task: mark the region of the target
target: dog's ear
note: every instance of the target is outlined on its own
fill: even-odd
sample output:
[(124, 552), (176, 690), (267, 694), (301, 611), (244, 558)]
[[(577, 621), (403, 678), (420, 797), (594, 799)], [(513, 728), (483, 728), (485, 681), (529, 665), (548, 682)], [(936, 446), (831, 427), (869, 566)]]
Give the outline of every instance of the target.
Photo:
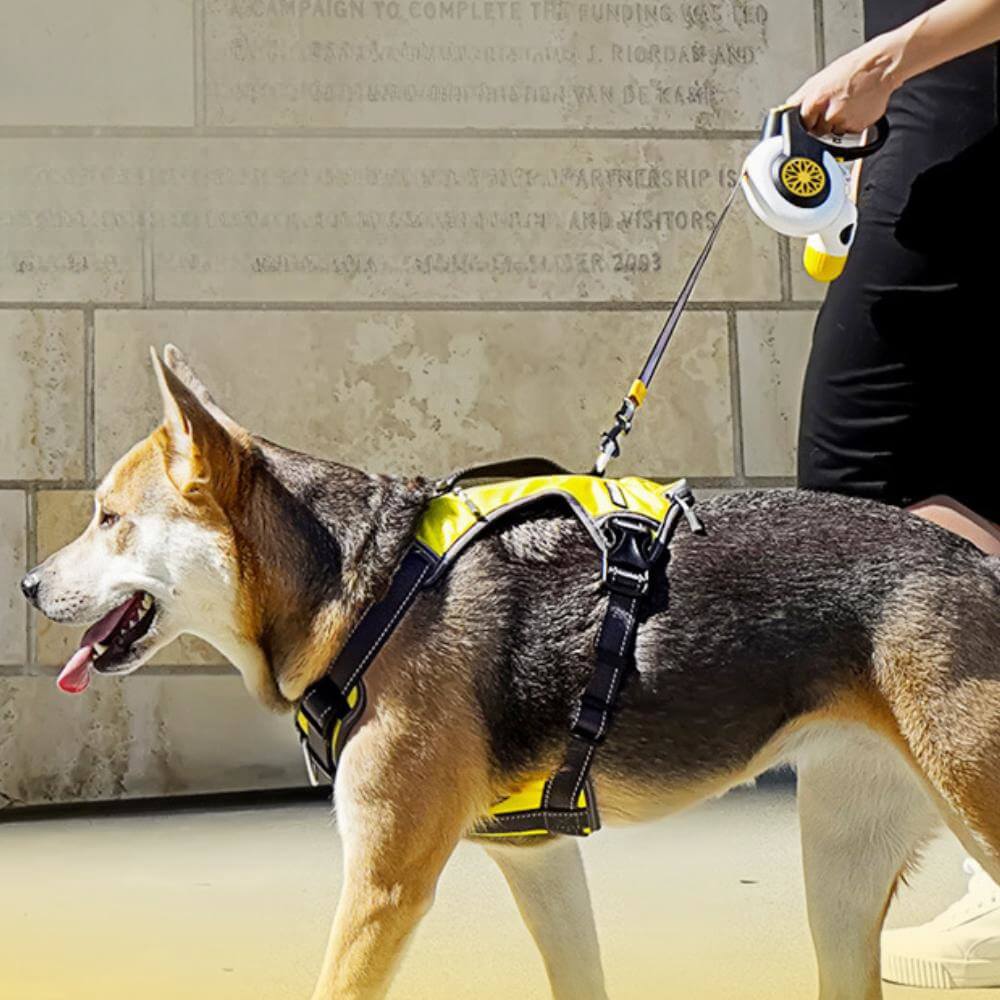
[(247, 436), (245, 429), (218, 405), (206, 387), (194, 371), (184, 354), (174, 344), (166, 344), (162, 357), (166, 367), (175, 374), (194, 395), (211, 416), (231, 435), (239, 440)]
[(152, 437), (163, 454), (168, 478), (181, 495), (194, 500), (200, 495), (210, 494), (220, 501), (226, 500), (236, 485), (242, 443), (213, 415), (192, 390), (169, 368), (163, 364), (155, 350), (151, 347), (151, 357), (163, 405), (163, 422)]

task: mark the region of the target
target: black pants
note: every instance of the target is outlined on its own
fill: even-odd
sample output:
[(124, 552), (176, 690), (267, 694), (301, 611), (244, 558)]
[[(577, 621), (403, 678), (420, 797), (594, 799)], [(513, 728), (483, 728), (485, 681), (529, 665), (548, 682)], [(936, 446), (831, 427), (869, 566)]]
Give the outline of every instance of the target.
[[(1000, 129), (998, 120), (997, 47), (993, 45), (908, 81), (893, 97), (888, 112), (892, 131), (885, 148), (864, 164), (859, 201), (859, 230), (843, 276), (831, 285), (817, 321), (804, 387), (798, 462), (799, 485), (907, 505), (935, 494), (948, 494), (987, 518), (1000, 523)], [(870, 0), (865, 33), (872, 36), (897, 25), (931, 5), (924, 0)]]

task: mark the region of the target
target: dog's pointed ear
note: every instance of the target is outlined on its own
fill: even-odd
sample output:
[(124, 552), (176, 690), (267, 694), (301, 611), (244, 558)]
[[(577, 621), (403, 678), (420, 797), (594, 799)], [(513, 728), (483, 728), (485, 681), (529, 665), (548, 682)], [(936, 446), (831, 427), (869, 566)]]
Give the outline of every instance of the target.
[(235, 438), (242, 439), (247, 436), (246, 430), (217, 404), (207, 388), (194, 371), (184, 354), (174, 344), (166, 344), (162, 357), (166, 367), (176, 375), (193, 394), (214, 419)]
[(207, 492), (223, 502), (235, 486), (241, 449), (241, 443), (208, 409), (182, 379), (161, 361), (155, 350), (151, 347), (151, 357), (163, 405), (163, 422), (152, 437), (163, 454), (168, 478), (181, 495), (191, 499)]

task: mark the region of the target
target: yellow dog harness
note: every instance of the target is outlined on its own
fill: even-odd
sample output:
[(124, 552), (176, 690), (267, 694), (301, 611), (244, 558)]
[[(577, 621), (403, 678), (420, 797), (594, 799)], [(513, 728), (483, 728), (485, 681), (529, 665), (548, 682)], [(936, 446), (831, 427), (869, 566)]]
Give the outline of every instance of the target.
[[(595, 475), (549, 474), (466, 487), (459, 486), (460, 475), (450, 478), (430, 501), (418, 524), (413, 541), (394, 574), (385, 596), (367, 609), (323, 678), (306, 692), (295, 716), (311, 781), (333, 781), (340, 754), (366, 707), (363, 675), (421, 590), (434, 585), (467, 547), (487, 529), (522, 508), (555, 498), (565, 503), (582, 524), (600, 554), (601, 579), (608, 594), (608, 608), (598, 637), (593, 674), (577, 705), (564, 764), (551, 776), (528, 780), (497, 802), (473, 832), (480, 837), (521, 837), (554, 834), (589, 835), (601, 826), (590, 775), (595, 751), (606, 736), (621, 685), (634, 663), (634, 647), (638, 609), (648, 590), (650, 569), (668, 557), (668, 543), (681, 514), (695, 532), (703, 530), (692, 510), (693, 497), (684, 480), (668, 485), (641, 478), (605, 479)], [(473, 470), (478, 476), (506, 465)], [(550, 466), (543, 459), (526, 462)]]

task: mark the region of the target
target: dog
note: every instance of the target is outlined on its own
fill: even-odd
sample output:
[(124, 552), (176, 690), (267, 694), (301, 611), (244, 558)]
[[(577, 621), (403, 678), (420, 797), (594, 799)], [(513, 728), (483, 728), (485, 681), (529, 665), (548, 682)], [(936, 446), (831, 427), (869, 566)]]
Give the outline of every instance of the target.
[[(630, 822), (659, 817), (720, 793), (783, 761), (796, 764), (809, 918), (816, 949), (821, 1000), (880, 997), (879, 933), (893, 890), (929, 837), (943, 822), (995, 879), (1000, 875), (1000, 561), (915, 516), (876, 503), (793, 490), (763, 490), (710, 498), (698, 506), (708, 534), (678, 533), (671, 547), (668, 600), (653, 608), (639, 627), (634, 670), (593, 773), (604, 820)], [(93, 675), (131, 674), (182, 632), (208, 640), (240, 671), (250, 692), (269, 709), (290, 710), (326, 669), (365, 607), (381, 595), (434, 488), (427, 480), (374, 475), (286, 449), (250, 433), (218, 407), (178, 350), (152, 359), (165, 411), (162, 423), (115, 464), (96, 491), (94, 517), (81, 536), (30, 572), (21, 583), (28, 600), (53, 621), (88, 626), (80, 648), (59, 675), (64, 690), (82, 690)], [(432, 900), (439, 875), (456, 845), (499, 797), (560, 764), (574, 704), (589, 675), (603, 604), (594, 545), (564, 508), (516, 512), (472, 544), (440, 583), (422, 592), (367, 674), (368, 705), (336, 769), (335, 802), (344, 848), (344, 885), (313, 1000), (383, 997), (404, 944)], [(596, 1000), (606, 995), (585, 878), (575, 838), (553, 837), (488, 844), (541, 951), (556, 1000)]]

